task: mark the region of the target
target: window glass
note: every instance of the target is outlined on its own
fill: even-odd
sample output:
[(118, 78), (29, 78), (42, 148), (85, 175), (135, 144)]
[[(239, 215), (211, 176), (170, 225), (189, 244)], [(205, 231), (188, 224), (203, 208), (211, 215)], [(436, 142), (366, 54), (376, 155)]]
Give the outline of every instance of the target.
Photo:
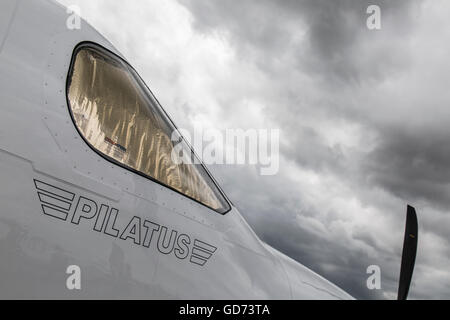
[(176, 129), (151, 93), (133, 69), (121, 59), (101, 47), (90, 45), (82, 45), (76, 49), (69, 76), (68, 89), (68, 100), (74, 121), (81, 134), (93, 148), (111, 160), (150, 178), (168, 187), (221, 213), (229, 211), (229, 205), (201, 163), (177, 163), (172, 160), (171, 153), (177, 143), (181, 143), (184, 150), (195, 156), (182, 138), (176, 143), (171, 140), (172, 134)]

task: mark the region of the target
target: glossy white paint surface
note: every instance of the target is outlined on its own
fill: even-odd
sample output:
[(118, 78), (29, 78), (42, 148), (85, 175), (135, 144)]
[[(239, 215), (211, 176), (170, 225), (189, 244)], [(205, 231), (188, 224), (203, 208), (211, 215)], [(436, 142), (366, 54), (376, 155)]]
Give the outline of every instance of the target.
[[(219, 299), (350, 299), (350, 296), (326, 280), (265, 244), (258, 238), (235, 208), (225, 215), (221, 215), (154, 182), (130, 172), (109, 162), (90, 149), (78, 134), (70, 117), (66, 101), (66, 79), (73, 50), (82, 41), (93, 41), (120, 55), (110, 43), (84, 21), (81, 30), (67, 30), (66, 25), (67, 14), (65, 8), (51, 1), (42, 0), (26, 1), (2, 0), (0, 4), (0, 262), (0, 298), (150, 298)], [(156, 223), (180, 234), (185, 234), (190, 238), (189, 257), (180, 260), (173, 252), (165, 254), (158, 251), (155, 233), (149, 248), (134, 243), (132, 239), (123, 240), (93, 229), (95, 219), (81, 219), (79, 225), (71, 222), (76, 205), (81, 196), (120, 211), (115, 226), (123, 229), (133, 216)], [(44, 214), (35, 185), (34, 178), (75, 194), (66, 221)], [(195, 238), (218, 248), (203, 266), (189, 262)], [(81, 290), (67, 290), (66, 285), (66, 267), (73, 264), (81, 266)]]

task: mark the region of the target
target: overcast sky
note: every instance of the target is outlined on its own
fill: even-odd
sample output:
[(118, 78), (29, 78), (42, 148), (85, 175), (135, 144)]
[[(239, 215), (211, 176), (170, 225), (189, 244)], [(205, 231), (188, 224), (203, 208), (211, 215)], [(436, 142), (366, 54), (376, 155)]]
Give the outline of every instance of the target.
[[(255, 166), (227, 165), (210, 167), (225, 191), (263, 240), (335, 283), (357, 298), (396, 298), (407, 202), (417, 208), (419, 223), (419, 245), (410, 298), (450, 298), (450, 169), (450, 62), (450, 2), (446, 0), (403, 1), (329, 0), (291, 0), (281, 1), (259, 0), (231, 1), (209, 0), (146, 0), (124, 1), (60, 0), (64, 5), (79, 4), (83, 17), (104, 34), (138, 71), (179, 127), (190, 128), (197, 122), (212, 128), (269, 128), (281, 130), (280, 172), (273, 176), (261, 176)], [(381, 30), (368, 30), (366, 9), (370, 3), (381, 6)], [(381, 290), (368, 290), (366, 268), (372, 264), (381, 266)]]

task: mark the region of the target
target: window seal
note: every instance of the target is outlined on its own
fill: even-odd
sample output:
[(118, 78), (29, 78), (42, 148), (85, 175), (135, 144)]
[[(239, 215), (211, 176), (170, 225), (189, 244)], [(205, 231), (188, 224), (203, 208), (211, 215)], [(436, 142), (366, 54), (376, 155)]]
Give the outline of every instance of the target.
[[(104, 51), (113, 58), (117, 59), (126, 64), (129, 68), (133, 70), (136, 76), (137, 76), (156, 102), (161, 111), (162, 111), (173, 126), (175, 130), (179, 132), (178, 128), (150, 89), (134, 68), (126, 60), (110, 50), (99, 44), (91, 41), (82, 41), (75, 46), (72, 55), (66, 79), (66, 102), (72, 122), (76, 130), (86, 144), (96, 153), (104, 159), (122, 168), (167, 188), (172, 191), (177, 193), (184, 197), (189, 199), (219, 214), (224, 215), (232, 210), (232, 206), (231, 202), (224, 192), (219, 186), (217, 182), (201, 160), (200, 164), (225, 201), (227, 208), (222, 212), (214, 209), (194, 198), (189, 196), (162, 182), (142, 172), (128, 166), (101, 152), (94, 147), (81, 132), (76, 123), (69, 100), (69, 93), (73, 72), (74, 64), (76, 56), (80, 50), (87, 47), (88, 48), (99, 49), (100, 51)], [(193, 148), (182, 135), (183, 139), (196, 158), (200, 160), (197, 156)]]

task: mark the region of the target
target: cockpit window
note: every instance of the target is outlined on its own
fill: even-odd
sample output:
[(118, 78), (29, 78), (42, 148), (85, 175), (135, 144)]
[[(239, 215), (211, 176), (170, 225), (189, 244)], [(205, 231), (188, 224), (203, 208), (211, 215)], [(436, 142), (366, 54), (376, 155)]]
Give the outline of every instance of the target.
[(195, 156), (182, 137), (177, 141), (172, 141), (172, 134), (178, 131), (152, 94), (134, 70), (122, 59), (99, 46), (91, 44), (82, 44), (75, 49), (69, 74), (67, 89), (68, 100), (72, 117), (81, 135), (92, 148), (109, 160), (161, 184), (190, 198), (222, 214), (230, 210), (229, 204), (209, 174), (200, 162), (188, 163), (181, 163), (172, 160), (171, 154), (176, 144), (183, 143), (183, 151), (189, 150), (192, 160)]

